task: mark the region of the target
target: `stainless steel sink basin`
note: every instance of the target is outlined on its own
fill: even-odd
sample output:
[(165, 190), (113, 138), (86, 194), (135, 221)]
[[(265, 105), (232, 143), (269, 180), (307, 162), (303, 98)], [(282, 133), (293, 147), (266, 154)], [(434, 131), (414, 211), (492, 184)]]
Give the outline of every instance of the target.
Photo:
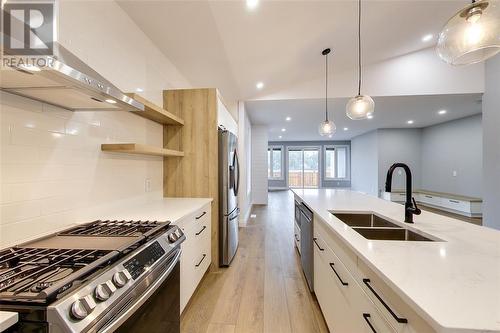
[(371, 227), (367, 228), (355, 227), (353, 229), (364, 237), (368, 239), (377, 240), (383, 240), (406, 241), (435, 241), (429, 238), (407, 229), (401, 228), (375, 228)]
[(343, 222), (349, 226), (354, 227), (383, 227), (402, 228), (397, 225), (374, 214), (362, 213), (338, 213), (330, 212), (335, 216)]

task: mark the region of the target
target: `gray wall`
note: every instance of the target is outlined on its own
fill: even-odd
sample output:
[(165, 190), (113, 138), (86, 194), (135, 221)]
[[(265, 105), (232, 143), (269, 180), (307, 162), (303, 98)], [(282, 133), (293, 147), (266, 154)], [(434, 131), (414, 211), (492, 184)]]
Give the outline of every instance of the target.
[(485, 92), (483, 99), (483, 144), (484, 148), (483, 161), (483, 177), (484, 181), (483, 194), (483, 225), (493, 228), (500, 229), (500, 54), (486, 62), (486, 72)]
[[(482, 196), (482, 135), (481, 114), (470, 117), (464, 118), (421, 129), (381, 129), (367, 133), (352, 139), (351, 146), (351, 183), (352, 189), (374, 195), (380, 195), (385, 189), (386, 174), (389, 167), (396, 162), (402, 162), (408, 164), (412, 172), (413, 188), (417, 188), (480, 197)], [(403, 171), (398, 169), (393, 176), (393, 189), (401, 189), (405, 187), (405, 175)], [(457, 171), (457, 177), (453, 176), (453, 170)]]
[[(482, 161), (483, 157), (482, 144), (482, 133), (481, 114), (465, 118), (425, 128), (422, 131), (422, 189), (478, 197), (482, 197)], [(453, 177), (453, 171), (458, 173)]]
[[(385, 191), (385, 184), (387, 172), (390, 166), (398, 161), (406, 164), (410, 167), (412, 173), (413, 189), (420, 188), (421, 184), (421, 165), (422, 161), (421, 150), (422, 129), (382, 129), (378, 131), (378, 181), (379, 195)], [(406, 185), (406, 175), (402, 169), (397, 169), (394, 173), (392, 179), (392, 185), (393, 189), (404, 189)]]
[(351, 186), (352, 190), (358, 191), (377, 196), (378, 194), (378, 138), (377, 131), (373, 131), (356, 137), (351, 140)]
[(283, 180), (268, 180), (269, 188), (288, 188), (287, 182), (288, 166), (286, 162), (287, 156), (287, 147), (321, 147), (320, 158), (320, 178), (321, 187), (327, 188), (332, 187), (350, 187), (351, 183), (349, 180), (345, 181), (333, 181), (325, 180), (323, 163), (324, 157), (324, 146), (331, 145), (351, 145), (350, 141), (279, 141), (275, 142), (269, 142), (269, 145), (283, 146), (285, 154), (284, 161), (284, 176)]

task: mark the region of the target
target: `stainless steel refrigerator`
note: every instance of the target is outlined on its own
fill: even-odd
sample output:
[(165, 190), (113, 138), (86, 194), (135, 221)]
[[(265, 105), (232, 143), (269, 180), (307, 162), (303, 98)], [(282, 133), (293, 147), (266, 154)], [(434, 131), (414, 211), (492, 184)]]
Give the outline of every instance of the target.
[(229, 266), (238, 248), (238, 218), (239, 214), (238, 201), (238, 193), (240, 181), (240, 177), (237, 146), (237, 137), (232, 133), (224, 129), (219, 129), (218, 135), (219, 149), (219, 232), (220, 266)]

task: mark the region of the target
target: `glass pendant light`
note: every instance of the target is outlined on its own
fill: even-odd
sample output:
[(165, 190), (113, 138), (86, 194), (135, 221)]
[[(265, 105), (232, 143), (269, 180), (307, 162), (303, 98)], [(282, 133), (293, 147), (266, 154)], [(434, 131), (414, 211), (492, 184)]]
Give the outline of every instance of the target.
[(361, 60), (361, 0), (359, 0), (358, 3), (358, 76), (358, 94), (354, 97), (349, 100), (346, 106), (346, 114), (350, 119), (357, 120), (366, 119), (372, 115), (374, 111), (374, 101), (370, 96), (366, 95), (361, 95), (361, 79), (362, 75)]
[(332, 135), (334, 134), (336, 130), (336, 126), (333, 121), (329, 120), (328, 117), (328, 54), (332, 51), (328, 48), (324, 50), (323, 49), (322, 53), (325, 57), (325, 121), (321, 122), (319, 126), (319, 134), (322, 136)]
[(476, 63), (483, 61), (491, 57), (500, 52), (500, 5), (497, 1), (485, 0), (474, 1), (454, 15), (447, 23), (441, 32), (438, 39), (436, 50), (440, 58), (446, 62), (453, 65), (464, 65)]

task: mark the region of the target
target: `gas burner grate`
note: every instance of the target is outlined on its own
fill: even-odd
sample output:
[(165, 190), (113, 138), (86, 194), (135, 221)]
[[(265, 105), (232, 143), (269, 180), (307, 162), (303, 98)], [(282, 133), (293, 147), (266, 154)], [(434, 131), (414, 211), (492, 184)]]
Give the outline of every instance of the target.
[(106, 221), (99, 220), (87, 224), (75, 227), (60, 233), (57, 235), (66, 236), (134, 236), (143, 235), (147, 236), (155, 232), (168, 226), (170, 222), (146, 221), (132, 221), (104, 220)]
[(36, 248), (11, 248), (0, 252), (0, 299), (27, 298), (35, 299), (46, 298), (52, 295), (57, 294), (71, 287), (73, 282), (91, 273), (96, 267), (100, 267), (110, 262), (118, 254), (116, 251), (96, 250), (46, 249)]

